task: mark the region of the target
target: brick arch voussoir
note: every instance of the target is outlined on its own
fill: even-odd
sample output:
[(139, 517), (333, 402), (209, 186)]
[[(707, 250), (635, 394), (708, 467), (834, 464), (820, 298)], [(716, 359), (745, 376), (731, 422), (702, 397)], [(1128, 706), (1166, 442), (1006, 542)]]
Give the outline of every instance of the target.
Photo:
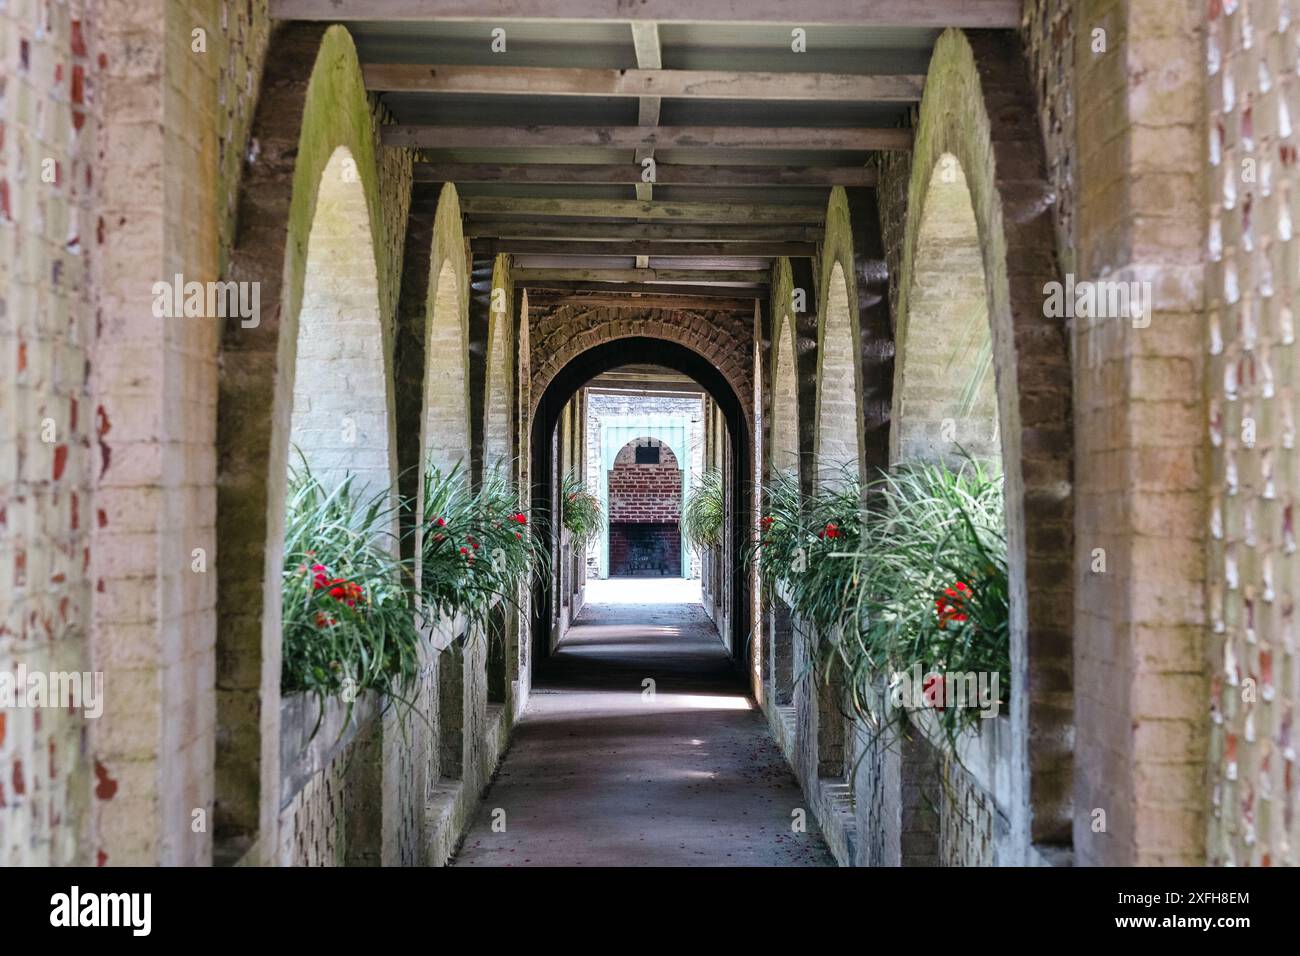
[(1070, 829), (1070, 779), (1069, 726), (1072, 711), (1070, 625), (1073, 597), (1073, 520), (1071, 388), (1068, 329), (1043, 313), (1044, 285), (1059, 278), (1051, 213), (1053, 198), (1032, 88), (1016, 36), (1009, 32), (946, 30), (937, 41), (926, 81), (914, 143), (899, 291), (898, 339), (902, 361), (906, 361), (907, 320), (917, 245), (931, 178), (940, 157), (949, 152), (960, 162), (969, 188), (982, 253), (994, 360), (1005, 483), (1012, 621), (1013, 715), (1019, 713), (1030, 794), (1027, 827), (1030, 840), (1048, 843), (1068, 842)]
[[(294, 23), (275, 31), (270, 42), (238, 197), (238, 227), (224, 279), (257, 284), (260, 309), (257, 325), (246, 327), (237, 316), (222, 331), (217, 426), (218, 646), (217, 650), (218, 720), (226, 744), (218, 749), (218, 789), (215, 825), (218, 833), (252, 835), (255, 825), (265, 841), (274, 828), (279, 767), (272, 767), (277, 741), (265, 739), (277, 724), (280, 653), (279, 579), (284, 527), (284, 498), (299, 313), (303, 298), (308, 241), (323, 172), (338, 146), (347, 147), (366, 198), (371, 254), (380, 261), (380, 200), (370, 108), (353, 40), (344, 27)], [(381, 301), (385, 301), (384, 271), (376, 269)], [(223, 767), (236, 783), (222, 785)], [(391, 343), (385, 343), (386, 362), (391, 356)]]
[[(557, 349), (542, 357), (534, 344), (534, 363), (530, 388), (534, 411), (551, 380), (574, 359), (583, 353), (606, 343), (626, 338), (649, 337), (670, 341), (692, 350), (712, 362), (735, 392), (745, 410), (747, 421), (752, 422), (752, 380), (749, 368), (735, 355), (739, 334), (749, 335), (750, 317), (738, 318), (730, 313), (698, 313), (677, 311), (649, 310), (639, 318), (621, 318), (619, 310), (592, 310), (601, 313), (596, 325), (566, 338)], [(564, 328), (565, 320), (577, 317), (561, 309), (538, 320), (538, 335), (534, 342), (544, 340), (547, 333), (555, 334)]]

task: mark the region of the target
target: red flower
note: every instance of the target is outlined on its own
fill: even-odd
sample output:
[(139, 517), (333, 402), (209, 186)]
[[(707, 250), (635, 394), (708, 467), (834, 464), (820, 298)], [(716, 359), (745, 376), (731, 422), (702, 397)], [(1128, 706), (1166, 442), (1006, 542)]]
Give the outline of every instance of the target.
[(463, 546), (459, 550), (462, 555), (466, 555), (469, 553), (469, 549)]
[(467, 536), (466, 540), (476, 551), (480, 546), (479, 542), (472, 536)]
[(764, 516), (761, 520), (762, 529), (765, 531), (769, 530), (775, 522), (775, 519), (769, 516)]
[(518, 539), (522, 539), (522, 533), (517, 531), (515, 533), (515, 537)]
[(324, 628), (329, 626), (333, 626), (336, 622), (334, 618), (318, 610), (315, 616), (315, 626), (318, 628)]
[(334, 578), (328, 582), (329, 587), (328, 596), (336, 600), (341, 601), (350, 607), (355, 607), (357, 602), (364, 599), (364, 591), (361, 586), (344, 578)]
[(445, 527), (446, 523), (445, 519), (441, 517), (437, 517), (434, 522), (437, 527)]
[(513, 520), (517, 522), (518, 524), (523, 525), (527, 524), (527, 518), (524, 513), (520, 512), (513, 516)]
[(969, 586), (961, 581), (956, 581), (953, 586), (945, 589), (942, 595), (936, 598), (935, 603), (939, 626), (944, 629), (951, 622), (964, 623), (969, 619), (966, 610), (966, 602), (972, 597), (972, 592)]

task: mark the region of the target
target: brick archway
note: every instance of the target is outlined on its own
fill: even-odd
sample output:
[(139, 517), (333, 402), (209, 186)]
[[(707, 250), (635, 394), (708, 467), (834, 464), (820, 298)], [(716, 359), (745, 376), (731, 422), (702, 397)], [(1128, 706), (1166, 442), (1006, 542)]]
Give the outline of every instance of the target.
[[(570, 306), (561, 306), (545, 312), (531, 323), (531, 379), (532, 411), (557, 373), (582, 353), (617, 340), (639, 337), (657, 339), (682, 346), (710, 361), (726, 381), (744, 408), (747, 423), (753, 420), (753, 375), (752, 362), (753, 314), (727, 311), (689, 311), (648, 309), (641, 311)], [(630, 349), (627, 362), (655, 361), (653, 354), (637, 354)]]
[[(345, 173), (358, 179), (363, 194), (372, 259), (381, 260), (377, 224), (382, 220), (370, 109), (353, 41), (345, 28), (292, 24), (274, 33), (250, 137), (256, 149), (241, 183), (238, 230), (225, 279), (256, 284), (261, 298), (258, 324), (245, 327), (237, 318), (228, 321), (222, 333), (218, 408), (216, 789), (214, 835), (218, 858), (232, 862), (256, 846), (256, 862), (269, 862), (275, 854), (280, 780), (279, 724), (281, 645), (280, 581), (284, 530), (285, 481), (294, 388), (297, 335), (307, 270), (308, 244), (324, 174), (340, 146), (352, 161)], [(382, 270), (377, 270), (381, 307), (394, 299)], [(391, 337), (386, 329), (380, 343), (387, 378), (392, 354)]]
[(1052, 196), (1031, 86), (1014, 35), (948, 29), (937, 42), (926, 81), (914, 144), (899, 290), (896, 395), (906, 385), (909, 346), (924, 349), (934, 344), (909, 339), (909, 313), (916, 307), (914, 289), (926, 266), (922, 225), (932, 204), (943, 202), (946, 193), (931, 186), (945, 183), (944, 156), (953, 157), (964, 175), (978, 237), (991, 339), (1005, 484), (1011, 602), (1013, 793), (1029, 795), (1008, 806), (1014, 840), (1047, 845), (1068, 845), (1071, 831), (1072, 653), (1069, 621), (1072, 606), (1073, 526), (1071, 372), (1066, 325), (1043, 314), (1043, 286), (1057, 278), (1051, 210)]
[[(742, 554), (752, 527), (752, 412), (744, 399), (752, 399), (752, 392), (737, 392), (712, 358), (672, 340), (649, 337), (640, 325), (632, 335), (613, 335), (605, 342), (580, 352), (543, 381), (537, 375), (537, 363), (533, 364), (534, 404), (528, 426), (530, 453), (531, 500), (534, 509), (550, 515), (558, 514), (559, 475), (554, 436), (565, 406), (579, 389), (597, 375), (631, 362), (644, 361), (662, 365), (692, 377), (713, 399), (733, 445), (727, 475), (737, 499), (729, 531), (731, 553)], [(743, 650), (747, 645), (750, 595), (747, 576), (739, 575), (730, 597), (730, 634), (723, 636), (738, 653), (733, 662), (738, 672), (744, 672)], [(533, 661), (540, 665), (548, 655), (551, 625), (556, 616), (550, 587), (534, 585), (532, 600)], [(535, 531), (556, 560), (558, 543), (549, 521), (539, 521)]]

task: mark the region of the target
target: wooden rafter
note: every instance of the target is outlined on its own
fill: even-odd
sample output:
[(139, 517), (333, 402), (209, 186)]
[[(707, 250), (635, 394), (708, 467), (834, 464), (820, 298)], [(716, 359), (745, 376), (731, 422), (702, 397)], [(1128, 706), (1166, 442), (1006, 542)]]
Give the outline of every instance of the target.
[(1013, 28), (1020, 27), (1022, 0), (861, 0), (851, 3), (842, 0), (677, 0), (643, 0), (634, 4), (623, 0), (409, 0), (269, 0), (272, 18), (332, 21), (444, 21), (575, 20), (619, 22), (636, 21), (802, 25), (841, 25), (874, 27), (971, 28)]
[(389, 146), (455, 149), (522, 148), (609, 148), (634, 150), (648, 148), (752, 149), (814, 151), (827, 150), (857, 152), (877, 150), (909, 150), (912, 142), (912, 130), (899, 128), (885, 128), (689, 126), (679, 127), (599, 126), (442, 126), (393, 124), (381, 127), (381, 142)]
[(530, 290), (528, 294), (530, 307), (550, 307), (566, 305), (597, 308), (689, 310), (751, 312), (754, 308), (755, 297), (737, 298), (660, 295), (637, 296), (624, 294), (582, 294), (561, 292), (551, 293)]
[(514, 268), (511, 274), (517, 283), (525, 285), (537, 285), (548, 281), (651, 282), (680, 282), (684, 283), (715, 282), (738, 283), (761, 286), (770, 280), (770, 272), (766, 270), (643, 268), (626, 269), (614, 268)]
[[(867, 187), (877, 185), (876, 170), (863, 166), (735, 166), (660, 164), (656, 166), (656, 184), (728, 187), (832, 186)], [(543, 184), (633, 184), (641, 181), (641, 167), (635, 163), (603, 164), (567, 164), (417, 163), (413, 169), (416, 182)]]
[[(651, 21), (638, 21), (631, 24), (633, 40), (638, 68), (637, 73), (660, 71), (662, 67), (658, 25)], [(638, 94), (638, 126), (650, 128), (659, 126), (661, 106), (661, 96), (648, 92)], [(636, 198), (641, 201), (653, 199), (653, 179), (649, 181), (638, 181), (635, 186)], [(654, 161), (654, 148), (653, 145), (637, 148), (634, 159), (639, 169), (648, 160)]]
[[(782, 100), (826, 102), (891, 101), (913, 102), (920, 99), (925, 77), (913, 74), (875, 74), (791, 73), (648, 69), (642, 64), (658, 62), (658, 40), (654, 24), (633, 24), (634, 34), (652, 34), (651, 38), (637, 41), (639, 69), (622, 70), (398, 64), (367, 64), (363, 69), (367, 89), (382, 92), (405, 92), (626, 97), (641, 97), (643, 101), (663, 98), (698, 98), (714, 100)], [(657, 101), (652, 110), (657, 117)]]
[(484, 238), (471, 240), (471, 249), (475, 254), (554, 255), (644, 257), (754, 257), (769, 258), (782, 256), (806, 257), (814, 255), (816, 244), (809, 242), (773, 242), (742, 244), (722, 242), (676, 242), (645, 240), (605, 241), (502, 239)]
[(746, 288), (717, 285), (665, 283), (661, 284), (643, 283), (621, 283), (594, 281), (556, 280), (530, 280), (517, 283), (531, 289), (544, 289), (552, 292), (574, 294), (585, 292), (605, 294), (632, 295), (673, 295), (700, 298), (720, 297), (724, 298), (753, 297), (760, 294), (766, 295), (767, 285), (756, 285)]
[(648, 223), (618, 222), (541, 222), (529, 220), (515, 221), (488, 217), (472, 217), (464, 225), (465, 238), (540, 239), (547, 238), (596, 242), (638, 240), (673, 241), (705, 241), (739, 243), (780, 241), (819, 242), (823, 237), (820, 227), (785, 223), (760, 225), (744, 224), (715, 224), (668, 222)]
[(735, 223), (820, 223), (825, 217), (825, 207), (821, 205), (721, 202), (667, 202), (655, 201), (489, 196), (462, 196), (460, 203), (461, 211), (471, 217), (523, 216), (530, 217), (567, 217), (591, 219), (624, 219), (653, 221)]

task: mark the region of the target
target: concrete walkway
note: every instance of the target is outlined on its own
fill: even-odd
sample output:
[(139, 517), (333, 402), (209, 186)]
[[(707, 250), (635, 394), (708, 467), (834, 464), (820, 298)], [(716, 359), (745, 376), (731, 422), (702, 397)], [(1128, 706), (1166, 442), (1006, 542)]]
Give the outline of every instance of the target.
[[(810, 812), (805, 833), (792, 833), (792, 811), (808, 807), (761, 714), (738, 686), (716, 631), (699, 604), (608, 604), (588, 605), (557, 651), (537, 687), (511, 746), (453, 865), (503, 866), (834, 866)], [(494, 811), (504, 810), (505, 832), (493, 831)], [(655, 680), (653, 700), (642, 695), (645, 678)]]

